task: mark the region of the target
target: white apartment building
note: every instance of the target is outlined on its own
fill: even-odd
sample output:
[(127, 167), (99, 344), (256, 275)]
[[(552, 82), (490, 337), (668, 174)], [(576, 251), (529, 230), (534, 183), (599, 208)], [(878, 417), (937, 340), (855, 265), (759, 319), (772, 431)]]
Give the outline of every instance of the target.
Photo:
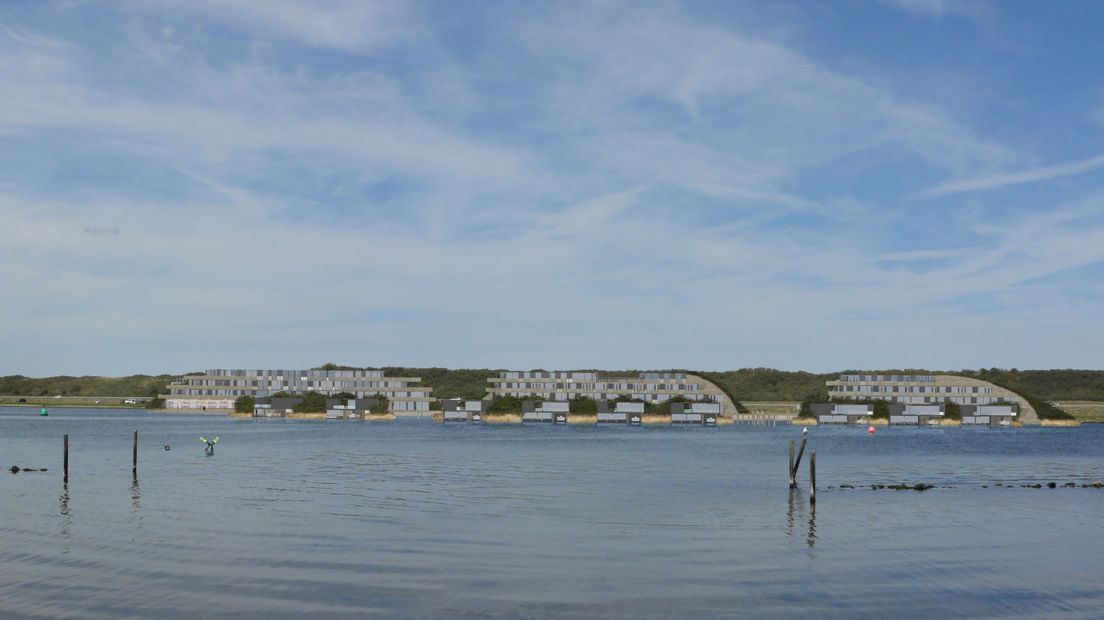
[(386, 377), (380, 370), (237, 370), (215, 369), (200, 375), (187, 375), (170, 385), (169, 394), (165, 396), (167, 409), (232, 409), (235, 401), (239, 396), (268, 397), (276, 393), (301, 394), (313, 391), (330, 396), (343, 392), (351, 393), (357, 398), (369, 398), (378, 394), (388, 398), (391, 411), (429, 411), (432, 388), (417, 385), (421, 378), (411, 377)]
[(594, 372), (554, 371), (507, 371), (488, 379), (489, 384), (488, 391), (492, 397), (503, 397), (530, 398), (551, 401), (568, 401), (581, 397), (610, 401), (625, 397), (650, 403), (659, 403), (679, 396), (692, 401), (704, 401), (721, 403), (726, 415), (735, 414), (735, 405), (715, 384), (699, 377), (679, 372), (644, 372), (635, 377), (604, 377)]

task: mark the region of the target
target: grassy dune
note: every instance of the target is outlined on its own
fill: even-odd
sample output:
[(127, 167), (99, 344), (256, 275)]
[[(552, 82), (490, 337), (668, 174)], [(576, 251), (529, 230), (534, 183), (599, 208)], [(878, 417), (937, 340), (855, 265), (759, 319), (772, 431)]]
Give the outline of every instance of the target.
[(1059, 406), (1079, 421), (1104, 423), (1104, 401), (1059, 401)]

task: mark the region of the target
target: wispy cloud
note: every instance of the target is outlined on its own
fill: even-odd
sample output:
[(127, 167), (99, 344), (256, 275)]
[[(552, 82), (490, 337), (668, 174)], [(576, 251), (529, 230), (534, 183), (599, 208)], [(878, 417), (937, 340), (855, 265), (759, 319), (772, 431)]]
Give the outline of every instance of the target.
[(1015, 172), (989, 175), (959, 180), (938, 185), (926, 191), (927, 195), (938, 196), (996, 188), (1048, 180), (1085, 173), (1104, 166), (1104, 155), (1099, 155), (1091, 158), (1039, 167)]
[[(1036, 156), (958, 105), (868, 72), (815, 44), (785, 18), (771, 29), (742, 21), (736, 7), (715, 7), (724, 17), (698, 15), (696, 5), (479, 5), (285, 2), (121, 4), (91, 26), (83, 4), (45, 4), (10, 17), (0, 36), (0, 82), (11, 86), (0, 102), (0, 286), (20, 304), (0, 304), (0, 372), (93, 372), (168, 371), (216, 365), (281, 366), (339, 359), (352, 363), (554, 367), (721, 367), (771, 365), (791, 367), (958, 365), (986, 361), (1009, 340), (978, 328), (1021, 330), (1055, 311), (1014, 297), (1019, 290), (1066, 300), (1060, 315), (1067, 325), (1087, 325), (1099, 318), (1068, 295), (1068, 276), (1101, 263), (1100, 197), (1092, 193), (988, 218), (1000, 205), (973, 194), (968, 209), (949, 199), (915, 208), (915, 188), (956, 177), (928, 194), (944, 196), (1088, 171), (1100, 158), (1022, 171)], [(843, 54), (888, 55), (848, 43)], [(1077, 294), (1104, 294), (1093, 280)]]
[(988, 16), (991, 11), (984, 0), (878, 0), (884, 4), (917, 15), (934, 18), (939, 18), (951, 15), (963, 16), (980, 20)]

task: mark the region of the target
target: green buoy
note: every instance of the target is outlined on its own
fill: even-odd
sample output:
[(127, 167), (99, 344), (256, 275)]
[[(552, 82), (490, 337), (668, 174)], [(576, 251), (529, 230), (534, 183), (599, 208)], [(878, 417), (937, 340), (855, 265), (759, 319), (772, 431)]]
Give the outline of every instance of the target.
[(48, 410), (44, 407), (42, 407), (39, 414), (41, 416), (47, 416), (49, 415)]

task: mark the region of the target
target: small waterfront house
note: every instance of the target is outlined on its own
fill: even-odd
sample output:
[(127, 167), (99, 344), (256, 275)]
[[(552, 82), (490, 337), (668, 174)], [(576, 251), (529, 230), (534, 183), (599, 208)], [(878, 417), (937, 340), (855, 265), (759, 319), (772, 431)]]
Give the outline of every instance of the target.
[(453, 421), (478, 423), (491, 404), (490, 400), (470, 400), (448, 399), (442, 402), (442, 406), (443, 420), (449, 422)]
[(441, 401), (442, 408), (443, 420), (447, 422), (454, 421), (467, 421), (467, 414), (463, 409), (463, 401), (459, 399), (445, 399)]
[(315, 392), (331, 397), (348, 391), (357, 398), (370, 398), (377, 395), (387, 397), (390, 411), (428, 411), (432, 397), (432, 388), (418, 385), (420, 377), (387, 377), (382, 370), (356, 369), (340, 369), (328, 370), (317, 368), (302, 370), (211, 369), (200, 375), (186, 375), (169, 385), (169, 394), (164, 395), (166, 409), (207, 409), (232, 408), (237, 397), (267, 398), (279, 393), (300, 394)]
[(586, 371), (503, 371), (498, 376), (488, 378), (488, 391), (494, 398), (507, 396), (522, 399), (568, 402), (578, 398), (588, 398), (597, 401), (609, 401), (630, 400), (653, 404), (659, 404), (675, 397), (689, 401), (709, 401), (721, 403), (723, 413), (735, 413), (735, 404), (719, 387), (702, 377), (677, 371), (643, 372), (633, 376), (614, 377), (601, 373)]
[(873, 405), (867, 404), (823, 403), (810, 404), (813, 415), (817, 420), (819, 424), (854, 424), (867, 423), (873, 414)]
[(326, 419), (363, 419), (371, 413), (372, 408), (378, 406), (380, 400), (372, 398), (364, 399), (327, 399), (326, 404)]
[(301, 398), (288, 397), (282, 398), (261, 398), (256, 400), (254, 406), (253, 417), (284, 417), (293, 412), (293, 408), (304, 400)]
[(608, 401), (598, 401), (597, 406), (597, 424), (620, 424), (639, 425), (643, 416), (645, 404), (641, 402), (636, 402), (616, 401), (611, 412)]
[(909, 403), (904, 405), (902, 411), (891, 411), (888, 422), (892, 425), (938, 425), (945, 413), (945, 406), (941, 404), (915, 404)]
[(1015, 405), (967, 405), (961, 407), (962, 425), (987, 426), (1009, 426), (1018, 414)]
[(716, 425), (717, 419), (721, 412), (721, 403), (686, 403), (676, 402), (670, 404), (671, 424), (687, 424)]
[(570, 403), (566, 402), (545, 401), (538, 405), (536, 401), (531, 400), (527, 400), (522, 403), (523, 407), (522, 418), (523, 422), (565, 423), (569, 411)]

